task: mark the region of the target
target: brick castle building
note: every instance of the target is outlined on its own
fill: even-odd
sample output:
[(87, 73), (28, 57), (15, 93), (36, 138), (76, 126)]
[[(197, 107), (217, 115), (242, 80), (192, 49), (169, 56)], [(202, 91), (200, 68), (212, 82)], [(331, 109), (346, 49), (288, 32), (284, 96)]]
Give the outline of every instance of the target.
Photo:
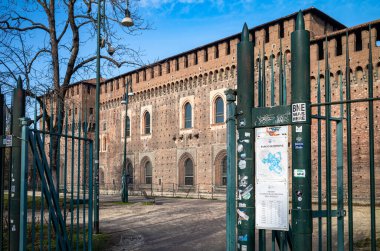
[[(129, 97), (127, 116), (127, 162), (131, 180), (130, 187), (136, 190), (149, 189), (166, 192), (178, 191), (206, 193), (225, 191), (226, 181), (226, 101), (224, 90), (237, 87), (237, 61), (236, 50), (241, 34), (235, 34), (118, 76), (102, 81), (100, 88), (100, 189), (119, 189), (123, 164), (123, 155), (126, 108), (122, 103), (125, 97), (127, 80), (132, 84), (134, 96)], [(351, 99), (367, 98), (369, 23), (371, 27), (374, 68), (374, 96), (380, 96), (380, 20), (352, 27), (347, 27), (316, 8), (310, 8), (303, 11), (306, 29), (310, 31), (311, 41), (311, 90), (312, 104), (317, 102), (317, 81), (320, 80), (323, 100), (325, 77), (325, 40), (327, 36), (327, 41), (330, 70), (330, 79), (333, 101), (339, 100), (339, 89), (340, 75), (345, 86), (345, 72), (346, 30), (348, 35), (351, 75)], [(251, 28), (249, 33), (255, 40), (254, 55), (257, 59), (255, 67), (255, 85), (256, 89), (260, 62), (265, 61), (265, 76), (267, 95), (267, 106), (270, 106), (270, 82), (274, 82), (275, 105), (279, 104), (278, 93), (280, 64), (283, 69), (283, 74), (287, 87), (287, 102), (290, 103), (290, 70), (292, 66), (290, 60), (290, 34), (294, 29), (297, 12), (273, 21)], [(354, 181), (369, 184), (368, 163), (368, 108), (365, 103), (352, 104), (353, 156)], [(69, 116), (77, 114), (76, 109), (86, 110), (92, 122), (95, 106), (95, 83), (83, 81), (72, 85), (66, 95), (68, 99), (76, 99), (82, 105), (69, 112)], [(378, 163), (380, 156), (379, 104), (375, 102), (375, 158)], [(313, 180), (317, 173), (316, 123), (313, 122), (312, 150), (313, 162)], [(332, 116), (339, 116), (339, 106), (332, 106)], [(355, 197), (361, 196), (354, 192)]]

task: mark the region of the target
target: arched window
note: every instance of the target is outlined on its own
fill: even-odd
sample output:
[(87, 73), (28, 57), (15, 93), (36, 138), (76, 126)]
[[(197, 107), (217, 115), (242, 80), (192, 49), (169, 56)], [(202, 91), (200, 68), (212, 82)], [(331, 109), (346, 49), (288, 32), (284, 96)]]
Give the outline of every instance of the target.
[(146, 161), (145, 168), (145, 183), (148, 184), (152, 184), (152, 166), (150, 161), (148, 161), (147, 163)]
[(184, 122), (185, 128), (192, 128), (192, 108), (190, 103), (186, 103), (184, 107), (185, 113), (184, 112), (185, 116), (185, 124)]
[(222, 98), (220, 97), (218, 97), (215, 101), (215, 123), (224, 123), (224, 103)]
[(227, 185), (227, 156), (225, 156), (222, 161), (222, 185), (225, 186)]
[(193, 185), (194, 178), (194, 174), (193, 163), (191, 159), (189, 157), (185, 162), (185, 185)]
[(129, 137), (130, 137), (130, 119), (127, 115), (126, 124), (126, 128), (127, 126), (126, 131), (126, 136)]
[(107, 139), (105, 136), (103, 139), (103, 151), (107, 151)]
[(144, 132), (145, 134), (149, 134), (151, 133), (150, 122), (150, 116), (149, 112), (146, 112), (144, 115)]
[(127, 173), (129, 176), (128, 184), (129, 182), (129, 184), (133, 184), (133, 168), (132, 163), (129, 162), (127, 168)]

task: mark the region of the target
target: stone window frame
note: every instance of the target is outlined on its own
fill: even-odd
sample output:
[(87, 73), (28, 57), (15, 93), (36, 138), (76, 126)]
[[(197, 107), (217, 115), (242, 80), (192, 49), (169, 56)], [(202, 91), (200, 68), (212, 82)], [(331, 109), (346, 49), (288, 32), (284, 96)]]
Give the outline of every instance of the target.
[[(144, 156), (141, 160), (140, 165), (140, 171), (141, 169), (140, 176), (140, 180), (141, 184), (146, 184), (150, 185), (153, 184), (153, 170), (154, 168), (153, 163), (149, 157), (148, 156)], [(151, 165), (152, 171), (152, 175), (150, 176), (151, 180), (151, 183), (146, 183), (146, 166), (149, 162)]]
[[(224, 159), (226, 162), (227, 153), (226, 149), (222, 149), (224, 150), (219, 151), (214, 160), (214, 162), (215, 178), (214, 183), (216, 187), (225, 187), (227, 186), (223, 184), (223, 177), (224, 177), (223, 173), (223, 169)], [(227, 172), (225, 177), (227, 178)], [(227, 164), (227, 162), (224, 163)]]
[[(195, 109), (194, 100), (195, 99), (194, 95), (189, 95), (191, 96), (188, 96), (180, 98), (180, 102), (179, 107), (180, 107), (179, 112), (180, 110), (179, 119), (179, 127), (181, 131), (190, 131), (195, 128), (194, 127), (195, 123), (194, 118), (195, 118), (194, 114)], [(186, 104), (190, 104), (191, 106), (191, 127), (187, 128), (185, 126), (185, 108)]]
[[(213, 109), (214, 115), (214, 124), (218, 124), (226, 122), (225, 121), (225, 115), (224, 117), (225, 108), (224, 101), (222, 97), (221, 96), (217, 96), (214, 101), (214, 111)], [(222, 109), (222, 114), (218, 114), (218, 102), (221, 101)], [(220, 117), (222, 118), (222, 121), (218, 121), (219, 116)]]
[(150, 111), (145, 111), (143, 115), (143, 134), (147, 135), (151, 134), (151, 116), (149, 112)]
[(108, 136), (104, 135), (102, 137), (102, 143), (101, 148), (103, 152), (107, 152), (108, 148), (107, 141), (107, 137)]
[[(148, 106), (141, 107), (140, 120), (140, 138), (143, 139), (149, 139), (152, 137), (153, 131), (153, 118), (154, 116), (152, 110), (152, 105), (146, 105)], [(149, 125), (150, 127), (150, 132), (149, 134), (145, 133), (145, 117), (147, 112), (149, 113), (150, 117)]]
[(184, 127), (185, 129), (189, 129), (193, 127), (192, 118), (192, 107), (190, 102), (186, 102), (184, 105), (183, 110), (184, 108)]
[[(129, 136), (127, 133), (127, 142), (130, 142), (131, 140), (133, 130), (132, 125), (132, 119), (131, 121), (132, 115), (130, 109), (129, 111), (128, 109), (127, 114), (129, 121)], [(126, 115), (124, 110), (121, 115), (122, 120), (121, 124), (123, 125), (120, 128), (120, 134), (119, 134), (122, 141), (124, 142), (125, 126), (125, 117)]]
[(211, 91), (210, 92), (209, 98), (210, 100), (210, 125), (212, 129), (214, 129), (225, 128), (226, 126), (225, 122), (221, 123), (216, 123), (216, 100), (219, 98), (221, 98), (223, 102), (223, 104), (224, 122), (226, 119), (226, 97), (224, 93), (226, 89), (227, 88), (221, 88), (223, 89), (219, 89)]
[[(178, 181), (179, 187), (196, 187), (197, 183), (196, 170), (196, 164), (195, 160), (192, 155), (188, 152), (184, 152), (179, 159), (178, 164)], [(192, 161), (193, 165), (193, 180), (192, 185), (185, 185), (185, 166), (186, 162), (189, 158)]]

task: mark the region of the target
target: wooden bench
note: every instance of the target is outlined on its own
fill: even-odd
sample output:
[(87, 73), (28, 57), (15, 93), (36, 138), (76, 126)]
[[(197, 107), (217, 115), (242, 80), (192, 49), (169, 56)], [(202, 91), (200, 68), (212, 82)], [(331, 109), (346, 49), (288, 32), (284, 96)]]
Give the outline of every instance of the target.
[(156, 200), (154, 196), (148, 196), (145, 190), (143, 190), (142, 193), (144, 197), (146, 200), (155, 204), (156, 204)]

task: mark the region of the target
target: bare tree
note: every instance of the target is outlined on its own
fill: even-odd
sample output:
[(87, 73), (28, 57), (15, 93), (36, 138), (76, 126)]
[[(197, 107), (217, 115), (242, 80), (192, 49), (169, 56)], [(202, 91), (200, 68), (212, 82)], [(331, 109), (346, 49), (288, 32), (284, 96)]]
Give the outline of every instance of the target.
[[(27, 95), (35, 97), (43, 108), (43, 100), (42, 96), (47, 93), (56, 105), (53, 112), (56, 116), (52, 122), (53, 127), (48, 129), (61, 134), (62, 126), (57, 126), (63, 122), (65, 113), (64, 98), (70, 83), (93, 77), (95, 72), (95, 61), (98, 1), (94, 0), (52, 0), (16, 1), (10, 0), (0, 3), (0, 78), (3, 83), (16, 83), (17, 76), (21, 76), (26, 85)], [(101, 41), (108, 49), (112, 57), (105, 53), (101, 55), (103, 66), (102, 73), (107, 75), (106, 69), (111, 69), (122, 66), (141, 65), (140, 52), (129, 48), (126, 42), (131, 37), (149, 28), (149, 24), (139, 17), (137, 3), (132, 1), (129, 7), (134, 23), (132, 27), (122, 27), (119, 21), (123, 19), (126, 7), (126, 0), (102, 0), (106, 8), (102, 9)], [(56, 164), (58, 139), (52, 138), (53, 157), (52, 162)], [(50, 120), (49, 115), (46, 120)]]

